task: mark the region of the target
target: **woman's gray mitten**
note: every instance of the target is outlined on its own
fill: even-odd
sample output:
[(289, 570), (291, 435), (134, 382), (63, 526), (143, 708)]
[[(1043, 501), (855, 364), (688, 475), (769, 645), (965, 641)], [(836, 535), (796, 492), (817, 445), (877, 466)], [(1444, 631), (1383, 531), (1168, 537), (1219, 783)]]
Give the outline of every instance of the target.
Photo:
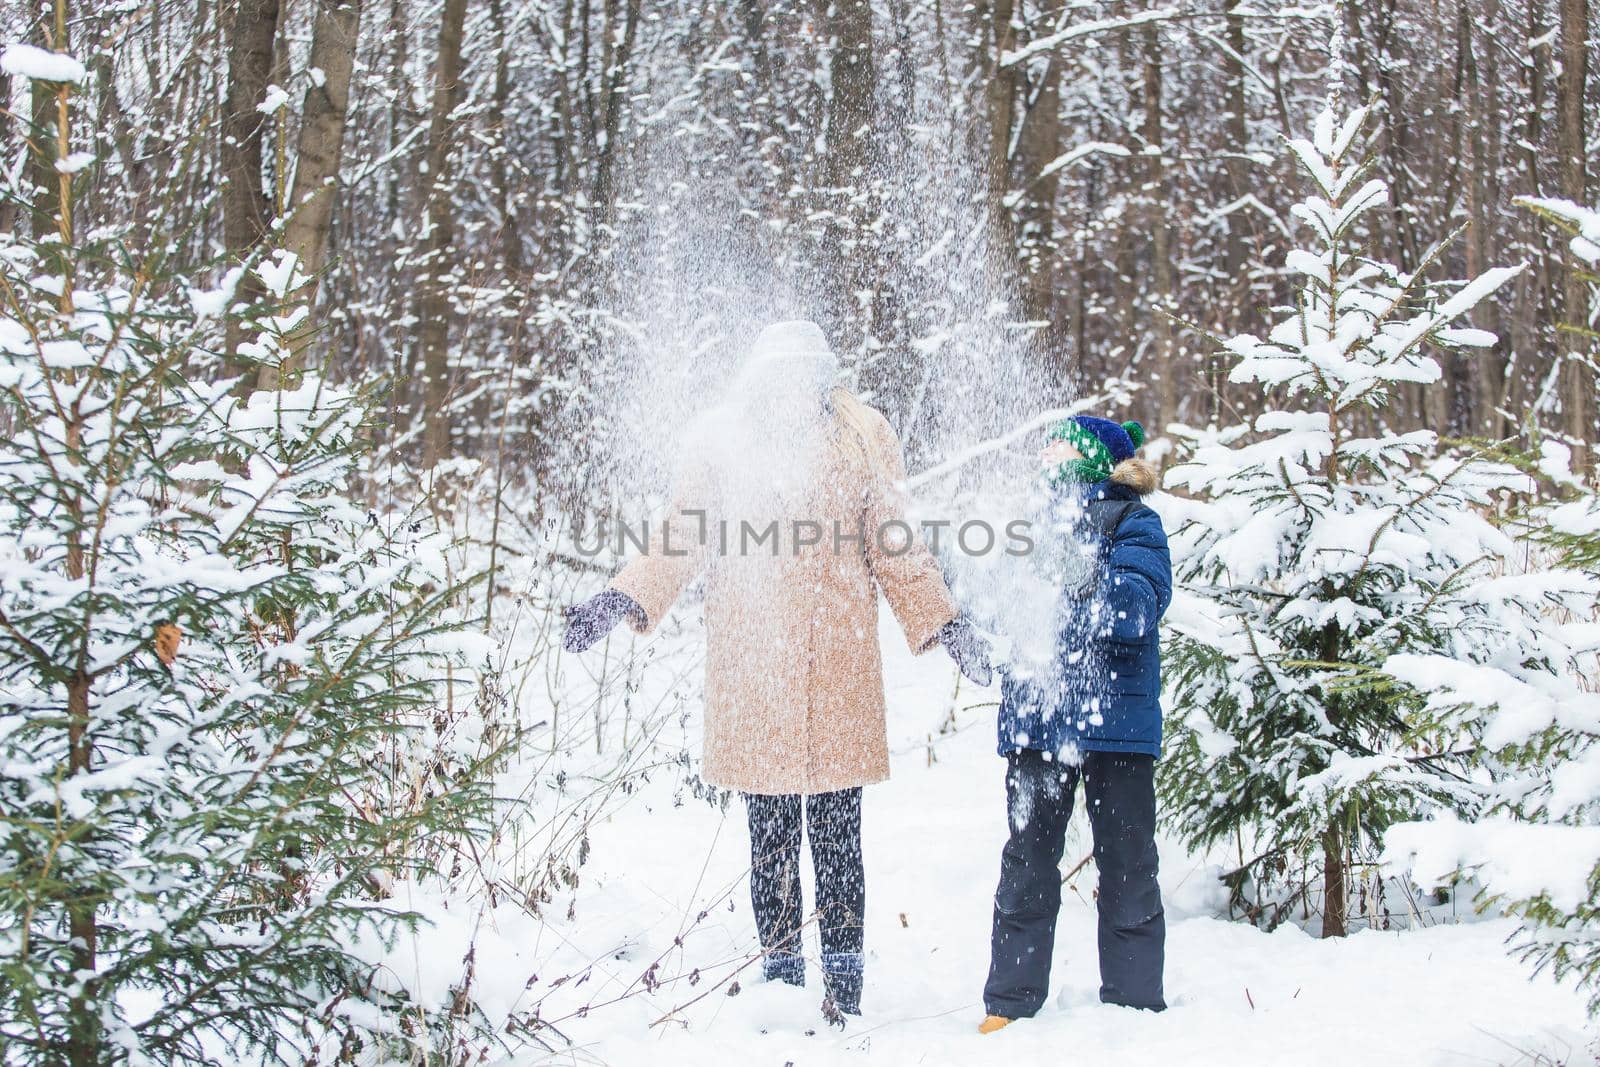
[(992, 677), (989, 644), (965, 618), (956, 618), (939, 630), (938, 639), (955, 662), (962, 674), (976, 685), (987, 686), (991, 683)]
[(564, 614), (568, 623), (568, 629), (563, 641), (565, 651), (577, 653), (586, 650), (610, 632), (625, 614), (639, 623), (645, 619), (645, 613), (634, 600), (626, 594), (614, 589), (607, 589), (579, 604), (565, 609)]

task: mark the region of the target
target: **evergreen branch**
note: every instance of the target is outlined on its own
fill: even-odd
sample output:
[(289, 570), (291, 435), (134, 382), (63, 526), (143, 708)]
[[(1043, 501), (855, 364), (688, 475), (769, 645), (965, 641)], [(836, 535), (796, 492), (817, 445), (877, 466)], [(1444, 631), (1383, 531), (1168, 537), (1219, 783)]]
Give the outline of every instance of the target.
[(1483, 452), (1459, 463), (1442, 478), (1434, 478), (1430, 485), (1403, 504), (1397, 505), (1393, 513), (1376, 527), (1369, 543), (1362, 566), (1352, 579), (1352, 583), (1358, 582), (1366, 574), (1381, 537), (1406, 513), (1420, 506), (1445, 489), (1457, 475), (1468, 469), (1470, 462), (1482, 457)]
[(12, 622), (6, 613), (3, 607), (0, 607), (0, 625), (23, 649), (29, 653), (40, 666), (54, 670), (54, 659), (47, 651), (23, 634)]

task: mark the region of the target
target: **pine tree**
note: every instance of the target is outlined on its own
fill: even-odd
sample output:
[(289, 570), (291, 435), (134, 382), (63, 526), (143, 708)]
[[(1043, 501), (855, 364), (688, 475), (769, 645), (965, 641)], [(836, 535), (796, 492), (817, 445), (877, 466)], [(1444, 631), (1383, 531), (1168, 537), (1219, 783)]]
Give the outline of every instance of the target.
[(1499, 492), (1525, 484), (1515, 467), (1477, 454), (1452, 454), (1431, 431), (1397, 433), (1385, 426), (1384, 411), (1400, 388), (1433, 386), (1441, 372), (1428, 346), (1483, 346), (1494, 337), (1455, 323), (1518, 270), (1497, 268), (1463, 284), (1430, 284), (1423, 278), (1442, 245), (1409, 274), (1363, 253), (1388, 192), (1360, 160), (1355, 145), (1367, 112), (1360, 110), (1341, 121), (1324, 110), (1310, 139), (1289, 142), (1314, 191), (1292, 213), (1312, 235), (1311, 247), (1290, 252), (1284, 266), (1299, 279), (1296, 306), (1281, 309), (1266, 339), (1243, 334), (1223, 343), (1232, 383), (1264, 386), (1260, 413), (1243, 424), (1198, 434), (1168, 482), (1193, 491), (1172, 538), (1180, 594), (1167, 658), (1173, 715), (1161, 786), (1171, 823), (1192, 846), (1235, 843), (1240, 862), (1228, 881), (1253, 918), (1273, 925), (1296, 907), (1320, 907), (1324, 936), (1346, 933), (1354, 867), (1372, 860), (1389, 824), (1440, 807), (1473, 811), (1483, 798), (1469, 774), (1474, 740), (1422, 713), (1422, 702), (1377, 672), (1394, 653), (1443, 649), (1470, 661), (1519, 647), (1530, 634), (1533, 591), (1490, 583), (1516, 546), (1486, 515)]
[[(387, 898), (392, 882), (436, 870), (489, 811), (485, 764), (469, 755), (437, 758), (430, 734), (445, 670), (461, 666), (466, 648), (438, 551), (407, 524), (373, 515), (350, 500), (356, 457), (369, 432), (368, 398), (310, 376), (244, 400), (188, 371), (244, 355), (256, 364), (281, 365), (306, 311), (291, 298), (302, 279), (286, 253), (252, 265), (265, 303), (232, 309), (239, 270), (214, 291), (190, 290), (156, 255), (136, 256), (116, 227), (71, 227), (75, 162), (63, 174), (59, 231), (38, 242), (0, 234), (0, 710), (0, 1042), (7, 1063), (312, 1061), (352, 1050), (376, 1034), (414, 1032), (429, 1021), (395, 986), (380, 987), (357, 944), (391, 938), (416, 918)], [(239, 316), (241, 352), (218, 352), (226, 317)], [(60, 115), (69, 115), (70, 86), (62, 85)]]
[[(1538, 971), (1549, 967), (1559, 979), (1573, 974), (1588, 992), (1590, 1014), (1600, 1013), (1600, 712), (1600, 698), (1591, 685), (1600, 644), (1593, 621), (1600, 613), (1600, 502), (1592, 487), (1567, 473), (1568, 445), (1546, 441), (1537, 468), (1564, 498), (1536, 507), (1528, 518), (1534, 540), (1554, 556), (1552, 569), (1536, 579), (1566, 594), (1546, 617), (1540, 654), (1473, 663), (1442, 654), (1394, 657), (1384, 670), (1426, 696), (1432, 714), (1480, 736), (1496, 781), (1486, 800), (1487, 816), (1469, 824), (1447, 817), (1392, 827), (1386, 838), (1387, 860), (1423, 884), (1443, 884), (1470, 877), (1477, 880), (1480, 908), (1499, 907), (1523, 920), (1511, 949)], [(1600, 259), (1600, 213), (1563, 200), (1529, 200), (1522, 202), (1567, 231), (1595, 312), (1600, 310), (1600, 279), (1592, 271)], [(1600, 337), (1588, 322), (1563, 325), (1586, 341), (1591, 361)]]

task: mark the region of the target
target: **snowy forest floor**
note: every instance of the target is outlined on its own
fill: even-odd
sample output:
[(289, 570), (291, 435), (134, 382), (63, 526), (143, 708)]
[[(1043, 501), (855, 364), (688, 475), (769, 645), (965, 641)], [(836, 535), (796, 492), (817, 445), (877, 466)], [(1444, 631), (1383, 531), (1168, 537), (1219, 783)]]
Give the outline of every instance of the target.
[[(1092, 862), (1070, 880), (1058, 928), (1051, 1000), (1042, 1014), (987, 1038), (975, 1034), (988, 958), (990, 903), (1005, 831), (1003, 765), (993, 751), (993, 693), (962, 694), (956, 728), (927, 745), (951, 706), (952, 668), (943, 653), (912, 657), (886, 609), (881, 613), (894, 777), (866, 791), (863, 829), (867, 887), (867, 973), (862, 1016), (841, 1033), (822, 1024), (814, 930), (807, 989), (762, 983), (748, 896), (749, 848), (742, 801), (721, 807), (690, 795), (672, 755), (684, 747), (698, 756), (698, 630), (657, 637), (636, 703), (655, 691), (675, 690), (691, 713), (671, 716), (652, 746), (665, 766), (648, 783), (614, 799), (589, 828), (589, 855), (575, 887), (556, 892), (538, 920), (508, 904), (463, 916), (459, 903), (412, 901), (438, 922), (388, 957), (442, 997), (461, 971), (462, 943), (472, 939), (475, 994), (491, 1018), (537, 1006), (540, 1018), (555, 1023), (504, 1062), (510, 1067), (547, 1063), (641, 1065), (997, 1064), (1061, 1062), (1137, 1064), (1508, 1064), (1596, 1062), (1596, 1035), (1587, 1027), (1581, 997), (1507, 958), (1502, 944), (1514, 927), (1505, 919), (1435, 922), (1414, 931), (1364, 931), (1327, 943), (1290, 924), (1269, 933), (1225, 918), (1214, 867), (1163, 840), (1161, 878), (1168, 918), (1166, 1014), (1154, 1015), (1099, 1004)], [(1078, 812), (1063, 868), (1068, 870), (1089, 851), (1088, 827)], [(547, 828), (573, 788), (572, 777), (545, 802)], [(566, 685), (582, 690), (586, 669), (568, 660)], [(808, 907), (812, 887), (809, 853), (802, 860)], [(737, 995), (728, 995), (728, 977), (739, 967)], [(1403, 925), (1405, 903), (1390, 905)]]

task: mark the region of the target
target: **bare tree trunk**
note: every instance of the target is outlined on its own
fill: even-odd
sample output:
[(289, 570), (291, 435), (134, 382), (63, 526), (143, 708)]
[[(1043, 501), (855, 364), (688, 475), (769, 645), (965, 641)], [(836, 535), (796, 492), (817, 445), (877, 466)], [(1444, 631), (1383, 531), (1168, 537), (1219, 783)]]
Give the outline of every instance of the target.
[(1090, 352), (1087, 332), (1090, 282), (1089, 243), (1086, 236), (1089, 222), (1099, 209), (1100, 169), (1092, 164), (1085, 179), (1085, 195), (1082, 215), (1077, 220), (1075, 268), (1072, 272), (1071, 285), (1072, 294), (1069, 317), (1077, 381), (1088, 381)]
[(900, 150), (908, 158), (912, 150), (911, 121), (917, 112), (916, 77), (916, 64), (911, 21), (906, 0), (890, 0), (889, 6), (895, 63), (895, 72), (899, 98), (898, 105), (905, 120), (895, 124)]
[(448, 347), (452, 314), (450, 296), (452, 272), (448, 260), (454, 244), (454, 213), (447, 171), (451, 133), (451, 117), (459, 102), (462, 41), (467, 0), (445, 0), (441, 17), (427, 153), (427, 230), (424, 259), (426, 274), (419, 303), (419, 338), (423, 368), (424, 440), (422, 467), (431, 471), (449, 450), (451, 423), (449, 407), (450, 368)]
[[(1224, 123), (1226, 131), (1229, 156), (1226, 167), (1230, 198), (1240, 197), (1249, 191), (1249, 174), (1247, 162), (1244, 157), (1249, 148), (1245, 57), (1247, 44), (1243, 17), (1234, 10), (1234, 5), (1227, 3), (1226, 38), (1230, 52), (1224, 56), (1223, 67), (1226, 78), (1227, 113)], [(1224, 252), (1224, 264), (1230, 287), (1236, 287), (1248, 257), (1241, 213), (1236, 212), (1230, 217)]]
[[(1468, 184), (1468, 213), (1473, 225), (1467, 236), (1467, 277), (1476, 277), (1489, 267), (1493, 209), (1498, 197), (1493, 172), (1499, 157), (1499, 145), (1491, 141), (1487, 126), (1499, 124), (1497, 49), (1492, 35), (1500, 31), (1500, 0), (1487, 0), (1482, 29), (1487, 31), (1491, 45), (1479, 54), (1475, 48), (1469, 51), (1468, 83), (1469, 123), (1471, 151)], [(1499, 400), (1504, 386), (1503, 364), (1514, 340), (1505, 335), (1500, 303), (1494, 301), (1486, 310), (1486, 324), (1499, 339), (1493, 347), (1478, 353), (1472, 364), (1472, 432), (1496, 440), (1504, 432)], [(1469, 36), (1480, 29), (1469, 26)]]
[[(751, 51), (756, 79), (758, 95), (769, 93), (773, 87), (773, 73), (766, 41), (764, 6), (761, 0), (738, 0), (738, 8), (743, 30)], [(777, 109), (777, 101), (773, 101), (772, 111)]]
[[(1040, 75), (1041, 81), (1023, 120), (1018, 153), (1024, 169), (1024, 178), (1031, 183), (1026, 223), (1028, 247), (1033, 259), (1024, 292), (1024, 311), (1029, 319), (1046, 323), (1039, 337), (1043, 350), (1055, 364), (1056, 373), (1066, 375), (1064, 331), (1056, 313), (1055, 285), (1058, 253), (1054, 235), (1060, 172), (1038, 177), (1061, 153), (1060, 89), (1061, 63), (1053, 51)], [(1059, 22), (1062, 0), (1046, 0), (1037, 13), (1041, 24), (1052, 29)]]
[[(403, 141), (402, 126), (406, 110), (403, 102), (412, 98), (412, 81), (405, 75), (409, 68), (409, 33), (406, 16), (406, 0), (391, 0), (385, 30), (392, 48), (387, 58), (401, 83), (400, 89), (390, 101), (387, 110), (387, 151), (393, 153)], [(389, 443), (411, 429), (401, 415), (416, 408), (417, 388), (411, 374), (414, 352), (404, 335), (396, 338), (388, 355), (388, 370), (392, 383), (386, 400), (387, 420), (382, 429)], [(387, 218), (397, 218), (406, 208), (405, 185), (397, 172), (386, 175), (386, 206)], [(400, 243), (392, 233), (384, 235), (379, 246), (379, 254), (395, 257)]]
[(496, 31), (496, 57), (493, 124), (497, 135), (494, 155), (495, 191), (501, 213), (500, 245), (503, 271), (514, 282), (522, 273), (521, 233), (518, 216), (518, 208), (512, 173), (508, 118), (512, 108), (509, 64), (510, 54), (503, 0), (491, 0), (490, 15)]
[[(30, 231), (36, 239), (50, 237), (58, 231), (60, 206), (58, 174), (55, 169), (57, 142), (57, 85), (46, 81), (31, 78), (28, 82), (32, 126), (33, 150), (29, 153), (27, 166), (31, 187), (32, 220)], [(66, 46), (64, 37), (59, 38), (47, 8), (37, 15), (32, 31), (33, 44), (46, 50), (55, 50), (59, 39), (63, 50)], [(9, 103), (9, 97), (0, 98), (0, 109)], [(52, 258), (46, 250), (46, 263)]]
[(640, 0), (626, 0), (622, 40), (613, 50), (611, 28), (608, 17), (606, 41), (607, 68), (604, 72), (605, 81), (602, 104), (603, 130), (596, 163), (595, 202), (601, 218), (608, 223), (613, 219), (615, 206), (614, 179), (616, 149), (625, 97), (625, 88), (640, 16)]
[(1545, 72), (1549, 64), (1550, 42), (1545, 35), (1546, 25), (1541, 17), (1542, 5), (1539, 0), (1530, 0), (1527, 4), (1527, 21), (1524, 31), (1528, 50), (1522, 66), (1525, 75), (1528, 100), (1522, 141), (1527, 187), (1536, 190), (1540, 188), (1539, 145), (1543, 138), (1543, 117), (1547, 89)]
[[(1224, 121), (1229, 155), (1226, 166), (1229, 201), (1236, 201), (1251, 191), (1251, 175), (1248, 161), (1249, 141), (1245, 59), (1247, 46), (1244, 20), (1227, 2), (1226, 39), (1229, 49), (1222, 62), (1226, 80), (1227, 115)], [(1244, 210), (1233, 210), (1227, 217), (1227, 233), (1223, 250), (1224, 283), (1221, 305), (1214, 321), (1220, 336), (1228, 336), (1236, 332), (1241, 316), (1251, 309), (1251, 281), (1247, 273), (1250, 251)], [(1207, 355), (1206, 370), (1209, 418), (1219, 420), (1226, 407), (1227, 372), (1226, 361), (1220, 354)]]
[[(1579, 205), (1587, 205), (1586, 155), (1584, 102), (1588, 63), (1588, 0), (1560, 0), (1562, 66), (1557, 88), (1558, 138), (1562, 195)], [(1564, 430), (1573, 440), (1574, 468), (1583, 472), (1590, 466), (1589, 454), (1593, 436), (1595, 374), (1587, 364), (1587, 342), (1583, 335), (1569, 329), (1561, 331), (1563, 415)], [(1564, 272), (1564, 324), (1570, 327), (1588, 326), (1588, 297), (1587, 286), (1573, 269)]]
[(1171, 253), (1166, 182), (1160, 39), (1156, 25), (1147, 24), (1142, 28), (1144, 65), (1143, 94), (1144, 119), (1142, 133), (1145, 144), (1146, 180), (1144, 195), (1147, 211), (1147, 228), (1151, 241), (1153, 299), (1147, 303), (1153, 310), (1147, 325), (1151, 339), (1151, 363), (1158, 377), (1156, 434), (1162, 433), (1178, 414), (1179, 386), (1172, 323), (1168, 316), (1174, 310), (1175, 274)]
[(995, 0), (984, 28), (989, 39), (985, 60), (985, 107), (989, 122), (986, 166), (988, 179), (987, 208), (989, 223), (990, 258), (996, 269), (1008, 274), (1015, 260), (1017, 238), (1014, 218), (1006, 200), (1011, 184), (1011, 147), (1022, 66), (1003, 66), (1004, 55), (1017, 47), (1014, 0)]
[[(1403, 32), (1404, 20), (1398, 9), (1399, 0), (1382, 0), (1374, 6), (1375, 19), (1361, 30), (1372, 40), (1376, 57), (1377, 86), (1383, 97), (1383, 151), (1386, 158), (1386, 175), (1392, 191), (1391, 219), (1399, 245), (1401, 262), (1414, 264), (1420, 254), (1421, 246), (1410, 212), (1413, 207), (1413, 191), (1408, 164), (1412, 154), (1410, 131), (1406, 113), (1405, 86), (1399, 75), (1406, 65), (1395, 38), (1397, 31)], [(1358, 5), (1351, 5), (1352, 18)]]
[[(868, 251), (861, 246), (847, 256), (841, 246), (852, 231), (851, 199), (870, 180), (869, 169), (875, 113), (877, 80), (872, 38), (872, 14), (869, 0), (836, 0), (829, 9), (827, 27), (834, 46), (829, 61), (831, 91), (824, 134), (826, 150), (822, 163), (823, 207), (836, 217), (823, 249), (829, 332), (837, 345), (848, 351), (863, 351), (868, 329), (863, 308), (856, 308), (854, 294), (869, 287)], [(869, 388), (881, 384), (874, 373), (868, 377)]]
[[(16, 122), (8, 107), (12, 94), (12, 85), (11, 76), (0, 70), (0, 102), (5, 102), (5, 106), (0, 106), (0, 144), (13, 144), (14, 131), (13, 126)], [(0, 203), (0, 234), (11, 234), (16, 228), (18, 205), (9, 198)]]
[[(1443, 212), (1454, 216), (1462, 187), (1470, 185), (1473, 176), (1467, 163), (1464, 139), (1469, 133), (1465, 124), (1469, 106), (1466, 98), (1467, 68), (1471, 59), (1470, 19), (1467, 4), (1459, 4), (1453, 24), (1454, 52), (1449, 90), (1451, 101), (1448, 138), (1442, 138), (1448, 145), (1446, 158), (1448, 178), (1442, 191)], [(1423, 391), (1423, 411), (1427, 426), (1444, 435), (1454, 436), (1471, 432), (1467, 422), (1468, 394), (1470, 387), (1468, 358), (1484, 358), (1482, 353), (1469, 357), (1458, 351), (1446, 350), (1435, 355), (1441, 367), (1441, 380)], [(1470, 202), (1472, 193), (1468, 190), (1465, 198)]]
[[(880, 347), (876, 359), (886, 376), (893, 374), (896, 380), (879, 391), (886, 395), (892, 394), (895, 423), (911, 441), (907, 449), (907, 462), (919, 466), (924, 462), (933, 438), (927, 429), (932, 409), (918, 399), (926, 397), (927, 357), (912, 346), (914, 330), (906, 297), (907, 279), (878, 252), (862, 267), (871, 271), (866, 284), (873, 294), (870, 315), (872, 337)], [(909, 173), (918, 152), (912, 132), (917, 113), (917, 74), (909, 7), (905, 0), (890, 0), (888, 5), (890, 20), (888, 38), (893, 41), (895, 108), (903, 119), (892, 124), (898, 135), (892, 146), (880, 139), (877, 122), (867, 148), (866, 169), (876, 187), (892, 189), (896, 197), (911, 197)], [(900, 169), (886, 169), (883, 163), (897, 157), (901, 162)], [(883, 211), (883, 205), (875, 205), (873, 211)], [(869, 25), (869, 51), (873, 52)], [(876, 53), (870, 61), (876, 69)], [(914, 418), (923, 425), (910, 425)]]
[(570, 51), (573, 43), (572, 22), (574, 10), (572, 0), (563, 0), (560, 35), (561, 51), (557, 68), (560, 74), (559, 89), (553, 119), (558, 140), (551, 179), (552, 190), (558, 195), (564, 194), (570, 185), (576, 182), (576, 164), (578, 133), (581, 122), (578, 104), (580, 95), (574, 86)]
[(1344, 858), (1343, 836), (1339, 821), (1335, 817), (1323, 831), (1322, 838), (1324, 858), (1324, 881), (1322, 937), (1344, 937), (1347, 932), (1346, 873)]
[[(262, 181), (263, 142), (266, 117), (259, 111), (271, 74), (279, 14), (279, 0), (239, 0), (230, 34), (227, 95), (222, 120), (221, 168), (224, 180), (222, 199), (224, 241), (229, 257), (238, 262), (248, 259), (268, 231), (272, 211)], [(240, 390), (246, 393), (251, 388), (247, 367), (233, 360), (241, 339), (237, 325), (229, 321), (226, 346), (229, 375), (241, 375)], [(247, 272), (237, 289), (240, 300), (257, 301), (265, 295), (260, 282)]]
[(301, 258), (302, 266), (310, 275), (320, 272), (325, 265), (329, 229), (336, 202), (336, 190), (342, 156), (352, 73), (362, 12), (362, 0), (319, 0), (314, 24), (309, 66), (322, 72), (322, 78), (307, 87), (297, 147), (297, 163), (290, 203), (290, 214), (285, 224), (285, 244)]
[(568, 145), (573, 152), (575, 162), (579, 159), (585, 145), (592, 145), (596, 143), (598, 131), (596, 120), (595, 91), (590, 73), (591, 35), (591, 0), (581, 0), (577, 13), (579, 48), (577, 67), (577, 99), (573, 103), (579, 115), (584, 136), (582, 143), (575, 142)]
[(832, 188), (839, 189), (855, 184), (868, 161), (868, 151), (874, 123), (877, 81), (872, 42), (872, 22), (871, 5), (867, 0), (838, 0), (832, 6), (828, 29), (835, 43), (829, 67), (832, 94), (826, 122), (825, 183)]
[[(297, 148), (297, 164), (284, 235), (284, 246), (299, 257), (301, 268), (312, 280), (304, 299), (313, 300), (320, 275), (324, 269), (344, 143), (350, 86), (361, 15), (361, 0), (318, 0), (309, 65), (323, 72), (320, 84), (314, 80), (306, 90)], [(291, 375), (303, 364), (304, 350), (316, 331), (309, 325), (294, 334), (292, 363), (281, 369)], [(280, 383), (280, 368), (262, 367), (259, 383), (261, 389), (276, 389)]]
[[(1550, 68), (1555, 34), (1546, 17), (1543, 0), (1527, 0), (1524, 7), (1526, 19), (1520, 38), (1527, 43), (1518, 63), (1525, 100), (1519, 142), (1522, 148), (1523, 189), (1546, 190), (1542, 155), (1546, 141), (1544, 115), (1548, 109)], [(1526, 281), (1519, 277), (1519, 290), (1526, 295), (1515, 321), (1529, 375), (1543, 379), (1545, 368), (1533, 364), (1552, 351), (1555, 362), (1561, 359), (1552, 324), (1560, 319), (1565, 307), (1557, 286), (1551, 284), (1552, 253), (1553, 241), (1543, 232), (1532, 240), (1539, 252), (1531, 257), (1531, 270), (1525, 272)], [(1519, 399), (1539, 404), (1546, 399), (1539, 396), (1539, 386), (1518, 388)], [(1545, 413), (1543, 407), (1530, 413), (1530, 418), (1540, 419)], [(1514, 385), (1508, 382), (1508, 394)]]

